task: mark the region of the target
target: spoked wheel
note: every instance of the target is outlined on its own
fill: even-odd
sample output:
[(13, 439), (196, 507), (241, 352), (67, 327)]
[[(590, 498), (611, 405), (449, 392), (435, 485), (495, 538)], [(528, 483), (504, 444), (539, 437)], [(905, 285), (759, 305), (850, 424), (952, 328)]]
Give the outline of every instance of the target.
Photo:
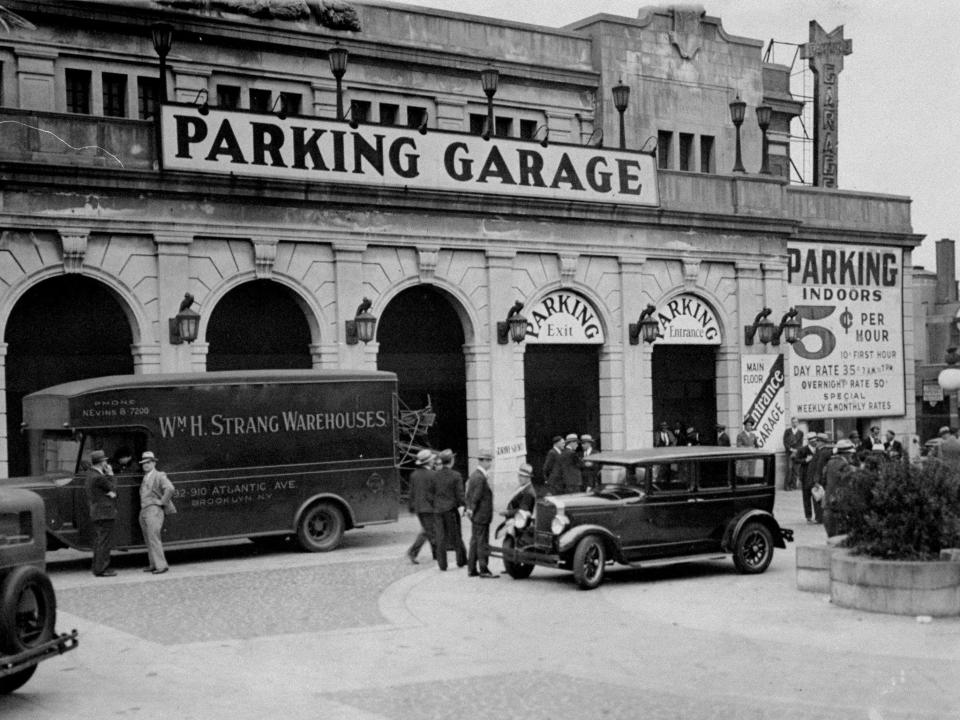
[(51, 582), (44, 572), (33, 566), (22, 566), (12, 571), (5, 579), (0, 592), (0, 650), (10, 654), (16, 654), (41, 645), (55, 636), (56, 605), (54, 592)]
[(575, 550), (573, 561), (574, 578), (580, 588), (586, 590), (594, 589), (600, 585), (604, 577), (606, 558), (606, 551), (602, 542), (596, 536), (588, 536), (580, 541)]
[[(519, 580), (528, 578), (536, 567), (532, 564), (519, 563), (502, 558), (505, 571), (509, 574), (511, 578)], [(505, 536), (503, 543), (503, 549), (513, 551), (516, 547), (516, 541), (514, 537), (510, 536)]]
[(297, 534), (298, 542), (304, 550), (311, 552), (326, 552), (334, 549), (341, 543), (345, 524), (343, 514), (335, 505), (325, 502), (319, 502), (306, 510), (300, 520)]
[(748, 574), (756, 574), (764, 572), (772, 560), (774, 548), (772, 533), (766, 526), (760, 523), (752, 522), (744, 526), (736, 540), (733, 557), (736, 569), (741, 573)]

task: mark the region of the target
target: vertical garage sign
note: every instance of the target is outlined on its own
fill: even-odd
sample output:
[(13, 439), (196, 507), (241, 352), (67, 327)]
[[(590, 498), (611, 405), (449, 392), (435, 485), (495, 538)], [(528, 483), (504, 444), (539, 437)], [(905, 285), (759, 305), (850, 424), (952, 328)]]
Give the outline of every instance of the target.
[(782, 438), (786, 425), (784, 355), (755, 354), (757, 355), (741, 355), (741, 390), (743, 401), (744, 419), (749, 418), (754, 421), (760, 447), (776, 450), (782, 450)]
[(871, 417), (903, 415), (905, 411), (904, 384), (902, 254), (899, 248), (808, 243), (790, 243), (788, 250), (788, 296), (790, 305), (798, 309), (803, 324), (798, 340), (791, 348), (789, 380), (793, 413), (801, 418)]

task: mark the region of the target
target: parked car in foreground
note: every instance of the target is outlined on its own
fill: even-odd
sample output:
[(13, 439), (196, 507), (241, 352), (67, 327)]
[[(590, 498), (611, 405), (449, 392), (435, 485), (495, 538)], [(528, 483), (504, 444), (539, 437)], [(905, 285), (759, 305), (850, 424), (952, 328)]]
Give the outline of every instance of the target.
[(722, 558), (731, 555), (740, 573), (763, 573), (770, 564), (775, 547), (784, 548), (794, 533), (779, 526), (772, 513), (775, 495), (774, 453), (757, 449), (698, 446), (653, 448), (601, 453), (590, 458), (598, 468), (598, 484), (591, 492), (549, 496), (539, 499), (531, 518), (522, 512), (506, 521), (502, 546), (491, 549), (502, 558), (506, 572), (515, 579), (528, 578), (536, 565), (570, 570), (581, 589), (593, 589), (601, 584), (608, 562), (640, 567)]
[(32, 677), (40, 661), (76, 648), (78, 631), (58, 635), (55, 630), (56, 604), (53, 587), (45, 571), (46, 532), (43, 500), (35, 493), (20, 489), (0, 489), (0, 694), (8, 694), (18, 689)]

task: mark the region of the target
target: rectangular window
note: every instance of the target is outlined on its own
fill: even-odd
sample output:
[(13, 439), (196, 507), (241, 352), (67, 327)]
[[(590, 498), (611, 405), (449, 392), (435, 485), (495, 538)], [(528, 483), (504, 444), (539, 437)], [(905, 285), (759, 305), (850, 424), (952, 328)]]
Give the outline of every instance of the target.
[(254, 112), (267, 113), (271, 112), (271, 100), (272, 94), (270, 90), (254, 89), (249, 89), (249, 109)]
[(300, 115), (302, 111), (302, 97), (300, 93), (282, 92), (280, 93), (281, 101), (281, 105), (287, 115)]
[(470, 134), (480, 135), (484, 132), (486, 124), (486, 115), (482, 114), (471, 113), (469, 117), (470, 123)]
[(395, 104), (381, 103), (379, 105), (379, 121), (381, 125), (396, 125), (399, 117), (399, 106)]
[(714, 137), (705, 135), (700, 137), (700, 172), (705, 173), (715, 173), (714, 144)]
[(730, 486), (729, 469), (730, 463), (726, 460), (703, 460), (699, 462), (699, 488), (703, 490), (714, 489), (725, 489)]
[(239, 108), (240, 91), (240, 87), (228, 85), (217, 85), (217, 107), (226, 110), (235, 110)]
[(658, 167), (661, 169), (669, 169), (671, 164), (671, 149), (673, 133), (668, 131), (658, 131), (657, 153), (658, 159)]
[(512, 133), (513, 118), (495, 117), (495, 126), (496, 130), (495, 135), (498, 137), (510, 137)]
[(103, 110), (103, 115), (110, 117), (126, 117), (126, 96), (127, 78), (125, 75), (109, 73), (103, 73), (102, 78)]
[(418, 128), (425, 125), (427, 120), (427, 109), (421, 107), (411, 106), (407, 108), (407, 127), (414, 128)]
[(679, 133), (679, 170), (688, 171), (692, 170), (694, 143), (694, 135), (686, 133)]
[(353, 100), (350, 105), (351, 109), (349, 119), (352, 119), (360, 123), (365, 123), (369, 122), (371, 111), (371, 104), (369, 101)]
[(145, 77), (139, 76), (137, 80), (138, 114), (140, 119), (150, 119), (155, 117), (158, 108), (159, 92), (159, 85), (157, 77)]
[(525, 139), (533, 139), (538, 126), (537, 122), (533, 120), (529, 120), (521, 119), (519, 122), (519, 126), (520, 138)]
[(90, 96), (91, 72), (87, 70), (65, 69), (66, 95), (66, 110), (71, 113), (90, 114)]

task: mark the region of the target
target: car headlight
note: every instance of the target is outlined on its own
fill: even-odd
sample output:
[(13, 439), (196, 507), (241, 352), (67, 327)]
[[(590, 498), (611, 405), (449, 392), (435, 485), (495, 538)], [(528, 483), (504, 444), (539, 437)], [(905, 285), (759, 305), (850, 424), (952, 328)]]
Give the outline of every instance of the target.
[(569, 518), (564, 515), (558, 514), (553, 519), (551, 523), (551, 532), (555, 535), (560, 535), (570, 523)]

